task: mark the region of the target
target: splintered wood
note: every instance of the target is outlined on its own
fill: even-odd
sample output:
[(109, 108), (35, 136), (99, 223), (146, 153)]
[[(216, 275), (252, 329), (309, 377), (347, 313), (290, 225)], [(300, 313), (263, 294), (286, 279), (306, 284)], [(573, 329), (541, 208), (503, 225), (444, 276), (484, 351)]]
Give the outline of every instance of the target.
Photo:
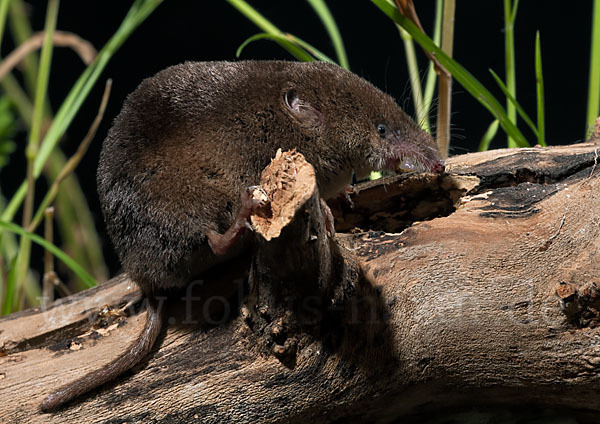
[[(327, 424), (338, 422), (444, 422), (451, 410), (461, 414), (483, 408), (512, 410), (519, 407), (566, 414), (566, 422), (599, 423), (600, 410), (600, 169), (597, 165), (600, 139), (578, 145), (489, 151), (449, 158), (445, 175), (381, 180), (358, 187), (352, 199), (355, 208), (340, 215), (349, 223), (348, 213), (392, 217), (384, 220), (363, 219), (365, 232), (339, 233), (333, 238), (326, 236), (313, 170), (297, 152), (279, 153), (263, 175), (262, 185), (272, 204), (264, 216), (253, 216), (253, 223), (264, 237), (281, 236), (254, 244), (249, 257), (225, 262), (165, 301), (165, 327), (151, 353), (134, 370), (50, 414), (39, 412), (40, 401), (55, 388), (112, 360), (142, 331), (146, 315), (133, 313), (118, 325), (96, 328), (98, 312), (106, 305), (126, 305), (140, 296), (137, 288), (124, 274), (100, 286), (36, 310), (23, 311), (0, 319), (0, 423), (126, 422), (131, 423), (160, 422)], [(437, 201), (451, 205), (431, 219), (417, 221), (413, 212), (407, 229), (395, 231), (406, 210), (423, 210)]]
[(296, 212), (312, 195), (317, 188), (315, 175), (313, 167), (307, 162), (303, 155), (295, 150), (284, 152), (280, 149), (271, 163), (263, 172), (260, 183), (269, 200), (269, 205), (252, 215), (251, 220), (254, 230), (268, 240), (279, 236), (281, 231), (294, 217)]

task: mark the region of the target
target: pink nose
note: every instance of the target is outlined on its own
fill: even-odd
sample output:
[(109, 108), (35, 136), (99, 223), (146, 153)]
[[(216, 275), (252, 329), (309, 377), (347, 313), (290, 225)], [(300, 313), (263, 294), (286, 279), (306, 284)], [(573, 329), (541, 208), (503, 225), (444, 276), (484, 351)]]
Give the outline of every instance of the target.
[(442, 161), (440, 160), (438, 161), (436, 161), (432, 166), (432, 172), (437, 173), (442, 173), (445, 171), (445, 167)]

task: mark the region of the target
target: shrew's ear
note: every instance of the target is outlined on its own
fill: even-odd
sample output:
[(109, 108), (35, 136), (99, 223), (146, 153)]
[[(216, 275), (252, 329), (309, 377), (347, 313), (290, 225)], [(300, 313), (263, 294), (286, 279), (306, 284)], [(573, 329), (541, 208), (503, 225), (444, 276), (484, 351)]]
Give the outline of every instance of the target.
[(316, 126), (320, 125), (325, 121), (322, 112), (306, 101), (299, 97), (295, 89), (291, 88), (292, 89), (286, 89), (283, 93), (283, 101), (284, 107), (290, 116), (303, 126)]

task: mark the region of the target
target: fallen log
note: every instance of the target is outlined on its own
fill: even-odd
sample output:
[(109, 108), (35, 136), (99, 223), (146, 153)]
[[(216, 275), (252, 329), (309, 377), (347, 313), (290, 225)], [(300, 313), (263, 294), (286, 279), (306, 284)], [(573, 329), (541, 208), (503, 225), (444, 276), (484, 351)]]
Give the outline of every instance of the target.
[(525, 405), (552, 409), (585, 422), (596, 422), (600, 409), (600, 328), (600, 171), (597, 145), (593, 142), (564, 147), (498, 150), (450, 158), (445, 175), (403, 175), (359, 185), (350, 202), (332, 205), (339, 234), (329, 237), (325, 218), (327, 211), (319, 200), (311, 168), (296, 156), (282, 155), (261, 183), (271, 198), (271, 209), (252, 218), (258, 234), (252, 254), (220, 268), (168, 299), (167, 324), (149, 358), (126, 375), (53, 413), (41, 414), (39, 404), (48, 392), (115, 358), (142, 329), (144, 318), (138, 288), (123, 274), (96, 288), (60, 300), (46, 308), (25, 311), (0, 319), (0, 422), (194, 422), (211, 423), (286, 422), (391, 422), (398, 419), (415, 421), (467, 407), (504, 408)]

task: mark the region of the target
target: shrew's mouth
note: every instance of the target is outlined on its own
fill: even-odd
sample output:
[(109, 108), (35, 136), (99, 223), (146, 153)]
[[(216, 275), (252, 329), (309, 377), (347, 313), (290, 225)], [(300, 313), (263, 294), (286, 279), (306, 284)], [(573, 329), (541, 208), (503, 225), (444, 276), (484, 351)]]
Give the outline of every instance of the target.
[[(392, 149), (392, 152), (388, 152), (388, 156), (384, 167), (388, 170), (396, 173), (417, 172), (423, 172), (442, 173), (444, 170), (444, 166), (442, 161), (437, 154), (428, 155), (413, 149), (409, 152), (398, 151), (401, 149)], [(423, 148), (429, 149), (428, 145)]]
[(393, 168), (397, 173), (416, 172), (427, 172), (431, 170), (422, 162), (416, 160), (408, 156), (401, 156), (400, 158), (396, 159)]

